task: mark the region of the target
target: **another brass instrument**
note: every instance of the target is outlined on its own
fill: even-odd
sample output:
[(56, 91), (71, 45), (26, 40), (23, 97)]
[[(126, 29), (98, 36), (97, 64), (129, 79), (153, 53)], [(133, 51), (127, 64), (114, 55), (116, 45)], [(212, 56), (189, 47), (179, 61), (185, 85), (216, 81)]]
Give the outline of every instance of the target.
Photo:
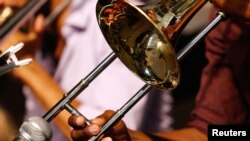
[(28, 0), (27, 2), (25, 1), (22, 6), (18, 7), (14, 7), (6, 6), (2, 5), (2, 8), (0, 12), (0, 42), (9, 34), (13, 31), (17, 29), (23, 25), (26, 21), (38, 11), (45, 2), (47, 2), (47, 0)]
[(2, 7), (0, 13), (0, 26), (1, 26), (12, 16), (14, 12), (12, 8), (8, 6), (6, 7)]

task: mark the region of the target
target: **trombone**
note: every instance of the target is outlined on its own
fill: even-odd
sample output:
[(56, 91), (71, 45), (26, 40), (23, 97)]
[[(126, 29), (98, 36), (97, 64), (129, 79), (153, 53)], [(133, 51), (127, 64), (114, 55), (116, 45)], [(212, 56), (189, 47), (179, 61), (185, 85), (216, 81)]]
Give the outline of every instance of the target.
[[(136, 6), (126, 0), (98, 0), (96, 7), (97, 20), (103, 34), (113, 51), (93, 70), (84, 78), (77, 83), (71, 90), (46, 113), (44, 114), (43, 119), (49, 122), (64, 109), (65, 109), (72, 114), (82, 114), (69, 103), (76, 97), (104, 70), (118, 57), (123, 62), (125, 66), (133, 72), (146, 83), (131, 99), (124, 104), (102, 128), (100, 133), (96, 136), (90, 139), (90, 141), (99, 140), (110, 128), (114, 124), (119, 120), (149, 91), (153, 88), (166, 89), (172, 90), (178, 86), (180, 79), (180, 70), (178, 62), (193, 48), (196, 43), (201, 39), (221, 21), (224, 19), (225, 15), (221, 12), (219, 12), (217, 17), (176, 55), (173, 46), (179, 34), (192, 17), (207, 1), (205, 0), (156, 0), (152, 3), (140, 6)], [(88, 121), (87, 124), (91, 124)]]
[(96, 136), (90, 139), (90, 141), (99, 140), (108, 130), (113, 124), (119, 120), (149, 91), (153, 88), (167, 89), (172, 90), (178, 86), (180, 78), (180, 72), (178, 63), (201, 39), (221, 21), (224, 19), (225, 15), (221, 12), (219, 12), (217, 17), (176, 55), (173, 48), (173, 44), (181, 31), (192, 17), (207, 1), (203, 0), (158, 0), (152, 3), (138, 7), (134, 5), (126, 0), (98, 0), (96, 8), (97, 19), (101, 30), (103, 34), (113, 51), (93, 70), (84, 78), (77, 83), (68, 93), (43, 116), (44, 119), (49, 122), (59, 113), (64, 109), (73, 114), (81, 114), (69, 103), (75, 98), (107, 67), (118, 57), (124, 64), (127, 67), (146, 83), (132, 98), (119, 109), (118, 109), (116, 113), (102, 128), (100, 133)]
[[(96, 136), (89, 139), (89, 141), (97, 141), (119, 120), (142, 98), (154, 87), (159, 88), (173, 89), (178, 85), (180, 76), (179, 67), (177, 61), (181, 61), (201, 39), (221, 21), (226, 18), (223, 12), (219, 12), (216, 18), (192, 40), (177, 54), (175, 59), (171, 58), (171, 56), (175, 56), (174, 50), (172, 53), (172, 43), (174, 43), (178, 35), (192, 17), (207, 1), (203, 0), (159, 0), (152, 4), (143, 6), (139, 8), (125, 0), (114, 0), (110, 2), (109, 0), (103, 1), (99, 0), (97, 4), (97, 16), (100, 27), (104, 35), (110, 46), (124, 64), (139, 77), (147, 83), (129, 100), (119, 109), (115, 113), (104, 125)], [(140, 26), (146, 27), (140, 34), (136, 34), (138, 28), (141, 29)], [(166, 64), (161, 64), (162, 58), (167, 58)], [(138, 44), (143, 44), (143, 50), (138, 49)], [(157, 41), (154, 45), (150, 44), (152, 40)], [(144, 57), (143, 59), (138, 61), (138, 56)], [(110, 14), (110, 8), (113, 9), (113, 13)], [(151, 30), (151, 24), (155, 28)], [(149, 52), (153, 52), (151, 57)], [(156, 65), (147, 65), (149, 64), (158, 64)], [(166, 71), (164, 67), (167, 67)], [(133, 35), (133, 37), (129, 36)], [(134, 43), (130, 44), (134, 41)]]

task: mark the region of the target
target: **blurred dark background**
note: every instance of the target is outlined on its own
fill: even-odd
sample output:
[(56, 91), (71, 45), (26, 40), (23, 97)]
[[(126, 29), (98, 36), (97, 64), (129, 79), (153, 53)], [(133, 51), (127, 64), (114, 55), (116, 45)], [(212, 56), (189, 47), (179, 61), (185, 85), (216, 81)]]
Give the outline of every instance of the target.
[[(193, 110), (196, 95), (199, 88), (200, 78), (202, 69), (206, 65), (207, 61), (204, 55), (204, 38), (179, 62), (181, 70), (181, 80), (179, 86), (173, 90), (172, 95), (174, 100), (173, 105), (172, 114), (174, 121), (173, 128), (177, 129), (182, 127), (186, 125), (186, 124), (189, 119), (192, 108)], [(208, 24), (209, 11), (212, 5), (208, 3), (196, 14), (181, 34), (178, 40), (177, 39), (177, 44), (175, 48), (177, 53), (190, 41)]]

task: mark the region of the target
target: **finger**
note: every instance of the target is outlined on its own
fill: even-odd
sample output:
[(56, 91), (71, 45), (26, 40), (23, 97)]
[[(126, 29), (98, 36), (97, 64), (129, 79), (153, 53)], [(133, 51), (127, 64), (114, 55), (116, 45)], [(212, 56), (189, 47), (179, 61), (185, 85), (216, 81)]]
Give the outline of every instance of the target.
[[(85, 126), (84, 129), (74, 128), (71, 132), (71, 136), (73, 140), (75, 140), (82, 139), (82, 140), (90, 138), (96, 135), (100, 132), (100, 128), (105, 124), (108, 119), (110, 119), (114, 113), (113, 111), (106, 111), (101, 115), (99, 116), (95, 119), (91, 120), (91, 125)], [(81, 119), (82, 120), (78, 119), (80, 116), (71, 115), (68, 121), (68, 123), (73, 127), (79, 127), (84, 124), (85, 120)], [(106, 138), (107, 141), (110, 138)], [(78, 122), (80, 123), (77, 123)]]
[(118, 135), (123, 134), (127, 132), (127, 129), (125, 123), (121, 120), (119, 120), (115, 125), (114, 127), (113, 125), (112, 132), (112, 133)]
[(83, 129), (73, 129), (71, 132), (71, 136), (73, 140), (82, 139), (87, 139), (92, 137), (98, 134), (100, 130), (99, 126), (97, 125), (91, 124), (93, 125), (89, 125), (87, 126)]
[(83, 129), (84, 131), (85, 136), (89, 138), (94, 136), (98, 134), (100, 131), (100, 127), (99, 126), (95, 124), (92, 124), (87, 126)]
[(41, 15), (38, 15), (35, 19), (33, 23), (32, 22), (30, 23), (34, 25), (30, 26), (29, 25), (29, 29), (28, 36), (30, 41), (32, 41), (38, 39), (39, 35), (40, 37), (43, 32), (44, 32), (45, 28), (45, 21), (44, 16), (40, 14)]
[(106, 110), (102, 115), (98, 116), (98, 118), (102, 118), (106, 121), (110, 119), (114, 114), (115, 112), (111, 110)]
[(77, 115), (73, 115), (69, 117), (68, 122), (69, 125), (74, 128), (83, 128), (85, 125), (85, 118), (82, 116)]
[(78, 141), (83, 140), (87, 140), (87, 138), (85, 138), (84, 134), (84, 130), (75, 130), (75, 129), (71, 131), (70, 134), (73, 141), (77, 141), (80, 140)]
[(101, 127), (105, 124), (107, 120), (104, 120), (106, 119), (102, 117), (98, 117), (95, 119), (91, 120), (91, 123), (99, 126), (100, 127)]
[(45, 19), (43, 15), (41, 14), (40, 14), (35, 18), (34, 27), (34, 32), (38, 34), (44, 33), (43, 32), (45, 29)]
[(111, 137), (115, 140), (129, 140), (130, 138), (129, 134), (124, 122), (121, 120), (119, 120), (110, 130), (110, 132), (109, 130), (105, 136), (107, 137)]
[[(126, 130), (127, 129), (125, 123), (121, 120), (119, 120), (112, 128), (112, 133), (117, 134), (124, 133)], [(98, 117), (100, 123), (98, 124), (102, 125), (106, 123), (115, 113), (115, 112), (111, 110), (108, 110), (106, 111), (101, 115)]]
[[(115, 140), (129, 140), (130, 137), (129, 136), (127, 128), (123, 120), (120, 120), (116, 122), (114, 126), (110, 129), (105, 136), (107, 137), (111, 137)], [(104, 122), (106, 123), (115, 113), (116, 112), (109, 110), (108, 110), (103, 113), (105, 114), (100, 115), (99, 118), (105, 120), (103, 121), (102, 122), (106, 121)], [(105, 123), (101, 123), (103, 124)]]
[(100, 140), (102, 141), (112, 141), (112, 138), (110, 137), (106, 137), (102, 139)]

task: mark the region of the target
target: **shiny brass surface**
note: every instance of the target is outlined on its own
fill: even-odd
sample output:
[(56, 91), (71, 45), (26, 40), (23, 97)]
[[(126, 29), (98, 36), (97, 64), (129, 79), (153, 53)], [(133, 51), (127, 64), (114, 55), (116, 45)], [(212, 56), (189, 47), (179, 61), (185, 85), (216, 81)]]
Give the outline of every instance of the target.
[(153, 3), (147, 4), (140, 6), (140, 10), (141, 8), (157, 25), (159, 29), (161, 29), (174, 46), (175, 42), (175, 41), (179, 34), (186, 25), (190, 20), (197, 12), (202, 7), (203, 7), (207, 0), (155, 0)]
[(6, 22), (16, 14), (17, 14), (18, 10), (23, 8), (27, 2), (31, 1), (29, 0), (23, 0), (19, 1), (14, 1), (7, 3), (9, 2), (1, 2), (0, 7), (0, 26), (4, 25)]
[(110, 3), (103, 3), (99, 2), (97, 6), (98, 20), (101, 29), (112, 50), (116, 53), (120, 60), (133, 72), (148, 84), (161, 88), (166, 88), (171, 89), (176, 87), (179, 82), (180, 75), (179, 71), (179, 67), (176, 59), (174, 50), (171, 44), (162, 32), (158, 28), (156, 24), (140, 9), (131, 4), (126, 1), (119, 0), (117, 1), (113, 1)]
[(206, 0), (157, 0), (152, 3), (143, 5), (139, 7), (134, 5), (126, 0), (99, 0), (96, 7), (97, 19), (102, 32), (107, 41), (120, 60), (133, 72), (148, 84), (158, 88), (174, 89), (179, 84), (180, 78), (180, 69), (173, 46), (176, 38), (192, 16), (195, 13), (206, 3)]
[(1, 7), (0, 10), (0, 26), (4, 24), (14, 13), (13, 9), (11, 7), (7, 6), (5, 7)]

